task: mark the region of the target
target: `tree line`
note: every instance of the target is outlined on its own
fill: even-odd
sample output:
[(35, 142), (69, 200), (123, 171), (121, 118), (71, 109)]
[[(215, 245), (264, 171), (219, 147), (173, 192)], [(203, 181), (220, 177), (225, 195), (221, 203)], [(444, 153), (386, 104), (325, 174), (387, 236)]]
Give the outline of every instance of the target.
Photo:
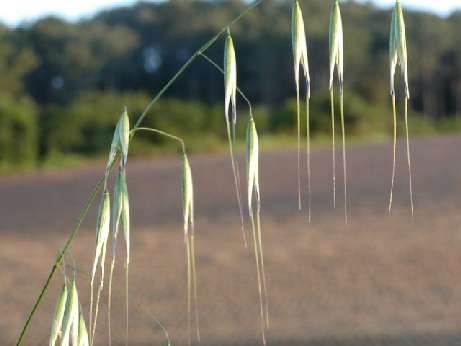
[[(161, 88), (192, 53), (204, 42), (249, 4), (242, 1), (179, 1), (159, 2), (140, 2), (135, 5), (108, 10), (77, 22), (70, 22), (52, 16), (14, 27), (0, 26), (0, 171), (52, 161), (60, 162), (67, 157), (97, 156), (103, 152), (110, 140), (114, 125), (125, 104), (133, 117), (140, 114), (153, 94)], [(232, 29), (237, 55), (239, 85), (257, 107), (257, 115), (262, 133), (292, 133), (295, 129), (294, 88), (292, 77), (291, 36), (291, 1), (267, 0)], [(428, 13), (406, 11), (410, 82), (412, 90), (411, 104), (414, 133), (441, 130), (455, 131), (461, 127), (456, 117), (461, 111), (461, 11), (444, 18)], [(390, 11), (346, 0), (342, 5), (344, 29), (346, 121), (351, 134), (387, 133), (390, 128), (388, 47)], [(223, 122), (223, 76), (205, 60), (198, 60), (175, 85), (166, 99), (156, 107), (149, 118), (150, 125), (175, 132), (189, 140), (193, 149), (201, 150), (216, 146), (225, 138)], [(328, 32), (329, 0), (302, 0), (301, 4), (305, 18), (312, 83), (312, 130), (314, 135), (328, 132)], [(133, 149), (138, 153), (167, 150), (166, 144), (155, 138), (142, 141)], [(224, 42), (220, 42), (207, 53), (222, 66)]]

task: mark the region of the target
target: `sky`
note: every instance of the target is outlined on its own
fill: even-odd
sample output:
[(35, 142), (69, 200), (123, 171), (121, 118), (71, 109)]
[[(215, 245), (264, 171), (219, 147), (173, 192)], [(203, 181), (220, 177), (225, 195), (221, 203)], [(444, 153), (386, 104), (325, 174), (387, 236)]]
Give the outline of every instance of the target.
[[(3, 3), (0, 13), (0, 20), (10, 25), (17, 25), (24, 22), (31, 21), (43, 16), (52, 14), (61, 16), (65, 18), (73, 20), (85, 17), (90, 16), (99, 10), (117, 6), (124, 6), (132, 4), (137, 0), (33, 0), (10, 0)], [(461, 9), (461, 0), (401, 0), (402, 4), (409, 8), (416, 9), (429, 10), (442, 15), (448, 14), (455, 9)], [(371, 1), (381, 6), (391, 6), (395, 0), (357, 0), (363, 2)]]

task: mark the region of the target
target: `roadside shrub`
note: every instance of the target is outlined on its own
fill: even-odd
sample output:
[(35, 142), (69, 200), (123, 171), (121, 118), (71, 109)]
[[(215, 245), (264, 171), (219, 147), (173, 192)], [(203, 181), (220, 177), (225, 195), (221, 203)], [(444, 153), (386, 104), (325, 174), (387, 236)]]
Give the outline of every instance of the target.
[(32, 167), (36, 161), (37, 157), (37, 126), (36, 111), (33, 102), (26, 98), (16, 99), (5, 96), (0, 96), (0, 172), (7, 172), (11, 170)]

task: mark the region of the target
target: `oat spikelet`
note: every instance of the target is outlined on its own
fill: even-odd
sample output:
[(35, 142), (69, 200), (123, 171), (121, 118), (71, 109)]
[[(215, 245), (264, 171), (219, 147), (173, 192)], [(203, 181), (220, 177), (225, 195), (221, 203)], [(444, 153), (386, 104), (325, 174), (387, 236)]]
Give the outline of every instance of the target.
[(68, 294), (66, 302), (66, 306), (62, 324), (62, 341), (61, 345), (68, 345), (71, 339), (73, 345), (77, 345), (78, 333), (79, 305), (75, 277), (67, 291)]
[(263, 344), (266, 345), (266, 340), (265, 331), (269, 324), (268, 309), (268, 301), (264, 265), (262, 241), (260, 214), (260, 199), (259, 176), (259, 143), (258, 136), (254, 120), (250, 113), (250, 118), (248, 123), (246, 140), (247, 144), (246, 155), (247, 168), (248, 200), (248, 208), (252, 226), (253, 241), (257, 273), (258, 289), (260, 299), (261, 329)]
[(234, 181), (241, 222), (241, 228), (245, 246), (247, 246), (246, 235), (245, 236), (243, 214), (240, 190), (240, 179), (238, 169), (238, 164), (235, 159), (234, 152), (234, 147), (236, 139), (236, 123), (237, 119), (236, 104), (237, 80), (237, 68), (234, 44), (229, 29), (228, 29), (225, 43), (224, 56), (224, 76), (225, 98), (225, 117), (231, 162), (234, 177)]
[(50, 346), (54, 346), (58, 337), (62, 334), (62, 327), (68, 293), (66, 284), (64, 284), (59, 295), (56, 305), (53, 319), (52, 323), (51, 334), (49, 344)]
[(336, 208), (336, 166), (335, 151), (336, 147), (335, 142), (334, 90), (333, 92), (334, 74), (336, 68), (340, 93), (340, 115), (341, 121), (342, 143), (343, 170), (344, 190), (344, 212), (346, 224), (348, 220), (347, 205), (347, 170), (346, 157), (345, 140), (344, 103), (344, 82), (343, 78), (344, 74), (343, 32), (343, 28), (339, 3), (339, 0), (334, 0), (334, 2), (330, 16), (329, 37), (330, 80), (329, 81), (330, 94), (332, 131), (332, 145), (333, 183), (333, 204)]
[(393, 165), (390, 196), (389, 201), (389, 212), (391, 211), (393, 199), (393, 191), (395, 180), (396, 158), (397, 136), (397, 121), (395, 93), (395, 77), (397, 65), (399, 65), (404, 85), (405, 99), (404, 115), (405, 119), (406, 143), (409, 180), (409, 188), (412, 216), (414, 211), (412, 180), (411, 158), (409, 138), (408, 119), (408, 101), (410, 97), (408, 78), (408, 63), (406, 37), (404, 17), (402, 8), (399, 0), (397, 0), (392, 13), (390, 32), (389, 50), (390, 66), (390, 90), (392, 101), (393, 120), (394, 124), (393, 139)]
[(305, 80), (307, 85), (306, 98), (306, 121), (307, 143), (307, 173), (308, 203), (308, 218), (310, 223), (311, 217), (311, 188), (310, 159), (310, 128), (309, 109), (310, 87), (310, 79), (305, 30), (303, 17), (299, 2), (295, 0), (293, 4), (292, 15), (292, 41), (294, 64), (294, 75), (297, 94), (297, 121), (298, 143), (298, 205), (300, 210), (302, 207), (301, 184), (300, 161), (300, 139), (301, 135), (300, 122), (300, 86), (299, 77), (300, 67), (302, 66)]
[[(96, 230), (96, 245), (94, 261), (93, 260), (92, 274), (90, 284), (90, 314), (91, 346), (93, 343), (94, 335), (96, 327), (98, 307), (100, 294), (103, 288), (105, 259), (107, 242), (110, 229), (110, 198), (109, 193), (106, 189), (102, 196), (98, 214)], [(93, 308), (94, 280), (98, 264), (100, 264), (101, 271), (100, 282), (95, 309), (95, 316), (93, 322)]]
[(188, 326), (188, 338), (189, 346), (191, 342), (192, 304), (192, 299), (194, 304), (194, 309), (196, 328), (197, 339), (200, 343), (200, 334), (198, 310), (197, 283), (195, 257), (195, 239), (194, 216), (194, 201), (193, 182), (191, 168), (186, 154), (184, 151), (183, 156), (182, 185), (183, 217), (183, 226), (186, 246), (187, 268), (187, 304)]
[(117, 243), (120, 223), (122, 223), (125, 242), (126, 244), (126, 259), (125, 263), (126, 279), (126, 339), (128, 340), (128, 290), (129, 257), (130, 237), (130, 223), (129, 200), (128, 190), (126, 180), (126, 169), (121, 165), (115, 182), (114, 195), (112, 226), (112, 260), (109, 278), (108, 314), (109, 344), (111, 346), (111, 315), (112, 281), (115, 266)]

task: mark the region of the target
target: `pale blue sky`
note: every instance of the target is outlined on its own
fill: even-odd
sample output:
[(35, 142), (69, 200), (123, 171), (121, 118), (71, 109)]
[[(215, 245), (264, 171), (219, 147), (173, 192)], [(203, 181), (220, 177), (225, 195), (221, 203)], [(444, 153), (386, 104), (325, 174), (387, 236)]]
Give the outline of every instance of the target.
[[(33, 0), (10, 0), (2, 4), (0, 12), (0, 20), (14, 26), (24, 21), (30, 21), (42, 16), (50, 14), (59, 15), (69, 19), (77, 19), (83, 16), (89, 16), (98, 10), (108, 8), (115, 6), (121, 6), (133, 4), (137, 0)], [(404, 6), (411, 8), (431, 10), (441, 14), (446, 14), (455, 9), (461, 9), (461, 0), (401, 0)], [(374, 2), (384, 6), (389, 6), (393, 4), (395, 0), (371, 0)], [(365, 2), (370, 0), (359, 0)]]

